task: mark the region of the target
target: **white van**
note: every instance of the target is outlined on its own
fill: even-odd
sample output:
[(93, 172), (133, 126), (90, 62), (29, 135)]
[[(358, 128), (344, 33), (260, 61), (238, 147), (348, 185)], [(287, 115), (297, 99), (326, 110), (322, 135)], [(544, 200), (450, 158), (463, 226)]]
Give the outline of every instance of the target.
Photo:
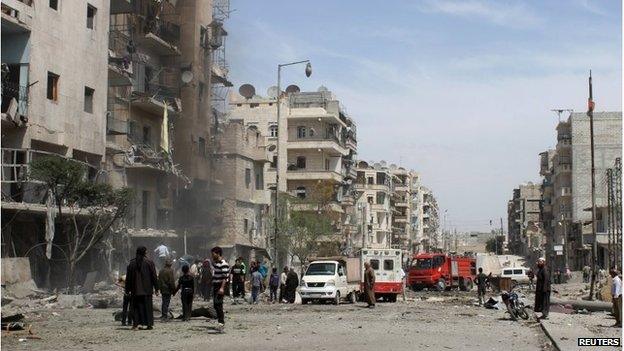
[(299, 292), (301, 296), (302, 304), (306, 304), (311, 301), (316, 300), (329, 300), (338, 305), (343, 298), (352, 303), (356, 302), (360, 287), (359, 258), (337, 258), (335, 259), (324, 259), (311, 262), (300, 282)]
[(524, 267), (513, 267), (511, 268), (503, 268), (502, 270), (501, 277), (507, 278), (511, 278), (512, 283), (519, 284), (529, 284), (529, 279), (528, 275), (529, 269)]

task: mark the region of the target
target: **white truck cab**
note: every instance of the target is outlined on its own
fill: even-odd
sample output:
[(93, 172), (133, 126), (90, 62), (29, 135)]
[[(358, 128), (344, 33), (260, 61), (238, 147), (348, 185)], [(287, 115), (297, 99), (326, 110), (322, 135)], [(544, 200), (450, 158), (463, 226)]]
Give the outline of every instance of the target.
[[(313, 300), (331, 300), (335, 305), (339, 304), (342, 299), (347, 299), (352, 303), (356, 301), (359, 290), (359, 277), (348, 277), (347, 265), (351, 265), (355, 268), (359, 268), (359, 259), (355, 258), (333, 259), (320, 259), (311, 262), (300, 282), (300, 288), (299, 290), (303, 305)], [(359, 269), (351, 269), (351, 271), (359, 271)]]

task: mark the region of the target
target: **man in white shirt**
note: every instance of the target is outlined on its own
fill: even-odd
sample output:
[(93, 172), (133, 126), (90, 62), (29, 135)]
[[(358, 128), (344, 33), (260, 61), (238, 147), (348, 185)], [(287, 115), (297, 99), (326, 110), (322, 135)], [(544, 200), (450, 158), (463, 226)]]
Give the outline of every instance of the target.
[(154, 250), (154, 251), (156, 258), (156, 263), (159, 269), (163, 267), (166, 260), (169, 256), (170, 254), (168, 247), (162, 243)]
[(287, 279), (288, 267), (284, 267), (284, 269), (281, 274), (280, 277), (280, 287), (279, 302), (281, 303), (285, 302), (286, 293), (285, 295), (286, 286), (285, 284)]
[(610, 269), (610, 274), (612, 278), (612, 287), (611, 292), (612, 294), (613, 312), (615, 315), (616, 323), (612, 326), (621, 328), (622, 304), (622, 281), (618, 274), (618, 271), (614, 269)]

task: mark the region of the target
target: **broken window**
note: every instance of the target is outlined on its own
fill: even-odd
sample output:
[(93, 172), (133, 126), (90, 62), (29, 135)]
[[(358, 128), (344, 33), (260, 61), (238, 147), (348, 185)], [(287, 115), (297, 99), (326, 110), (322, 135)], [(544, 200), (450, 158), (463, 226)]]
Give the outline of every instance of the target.
[(152, 145), (151, 140), (151, 127), (149, 126), (144, 126), (143, 129), (143, 143), (150, 146)]
[(372, 177), (368, 177), (368, 184), (369, 184), (373, 185), (374, 183), (374, 178)]
[(57, 10), (58, 12), (58, 0), (49, 0), (49, 7), (53, 9), (53, 10)]
[(94, 89), (85, 86), (84, 93), (84, 111), (88, 113), (93, 113), (93, 107)]
[(97, 9), (93, 6), (89, 4), (87, 4), (87, 28), (92, 29), (94, 29), (95, 17)]
[(306, 157), (304, 156), (298, 156), (296, 162), (297, 168), (301, 169), (305, 169), (306, 167)]
[(273, 155), (271, 164), (271, 168), (276, 168), (277, 162), (277, 155)]
[(365, 184), (366, 180), (365, 173), (361, 171), (357, 171), (356, 182), (358, 184)]
[(367, 202), (372, 205), (373, 203), (374, 205), (374, 200), (373, 196), (368, 196), (367, 198)]
[(300, 138), (305, 138), (306, 136), (306, 127), (304, 126), (301, 126), (297, 127), (297, 137)]
[(305, 199), (306, 197), (306, 188), (302, 186), (298, 187), (297, 187), (295, 192), (297, 197), (301, 199)]
[(382, 205), (385, 203), (385, 194), (382, 192), (377, 192), (376, 195), (376, 203)]
[(142, 213), (141, 222), (141, 227), (144, 229), (148, 227), (149, 205), (150, 196), (150, 192), (148, 191), (143, 191), (142, 194), (141, 215)]
[(269, 136), (272, 137), (277, 137), (278, 135), (278, 129), (277, 125), (274, 124), (269, 126)]
[(375, 259), (371, 259), (370, 262), (371, 268), (374, 270), (379, 270), (379, 260)]
[(47, 98), (50, 100), (54, 101), (58, 101), (58, 91), (59, 75), (55, 74), (51, 72), (48, 72), (47, 83)]
[(251, 170), (250, 168), (246, 168), (245, 171), (245, 181), (246, 187), (248, 190), (251, 184)]

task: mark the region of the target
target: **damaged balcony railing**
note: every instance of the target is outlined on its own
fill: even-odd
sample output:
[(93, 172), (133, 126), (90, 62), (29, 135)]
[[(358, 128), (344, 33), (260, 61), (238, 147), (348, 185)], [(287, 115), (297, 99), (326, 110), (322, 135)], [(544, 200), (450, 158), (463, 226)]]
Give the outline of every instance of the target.
[(171, 156), (164, 152), (157, 151), (150, 145), (143, 143), (138, 143), (134, 142), (130, 148), (126, 153), (126, 161), (130, 167), (147, 167), (159, 170), (173, 174), (184, 179), (189, 179), (184, 176), (178, 166), (174, 164)]
[(8, 113), (9, 111), (10, 103), (12, 99), (15, 99), (17, 106), (17, 115), (10, 117), (15, 118), (19, 115), (23, 116), (27, 116), (28, 106), (28, 96), (29, 90), (28, 86), (24, 86), (14, 82), (7, 81), (3, 81), (1, 87), (2, 85), (2, 105), (1, 109), (2, 113)]

